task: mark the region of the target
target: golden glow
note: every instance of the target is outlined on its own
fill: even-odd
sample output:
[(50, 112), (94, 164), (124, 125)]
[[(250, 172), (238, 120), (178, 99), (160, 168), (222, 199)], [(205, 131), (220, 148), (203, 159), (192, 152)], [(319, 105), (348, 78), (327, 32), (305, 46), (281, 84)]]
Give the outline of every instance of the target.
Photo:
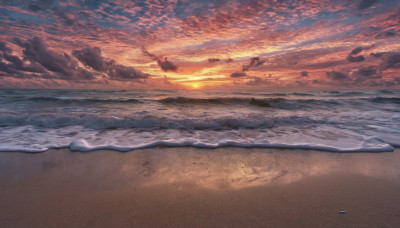
[(203, 84), (199, 82), (186, 82), (188, 83), (183, 83), (185, 86), (191, 89), (199, 89), (204, 86), (203, 85)]

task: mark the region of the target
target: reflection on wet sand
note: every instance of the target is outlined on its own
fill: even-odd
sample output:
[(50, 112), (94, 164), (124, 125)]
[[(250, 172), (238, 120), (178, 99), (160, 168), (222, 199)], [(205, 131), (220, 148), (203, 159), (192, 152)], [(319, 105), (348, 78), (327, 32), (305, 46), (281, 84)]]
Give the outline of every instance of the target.
[(122, 153), (113, 151), (98, 151), (86, 153), (72, 152), (66, 149), (48, 151), (40, 154), (0, 153), (0, 181), (10, 181), (35, 177), (57, 181), (65, 181), (73, 178), (73, 183), (98, 191), (110, 189), (132, 188), (144, 186), (179, 183), (191, 184), (209, 189), (238, 189), (242, 188), (275, 184), (283, 184), (297, 182), (306, 177), (319, 176), (338, 173), (358, 174), (370, 177), (388, 178), (398, 181), (400, 176), (400, 151), (384, 153), (333, 153), (317, 151), (254, 148), (250, 149), (237, 148), (201, 149), (184, 147), (180, 148), (153, 148)]

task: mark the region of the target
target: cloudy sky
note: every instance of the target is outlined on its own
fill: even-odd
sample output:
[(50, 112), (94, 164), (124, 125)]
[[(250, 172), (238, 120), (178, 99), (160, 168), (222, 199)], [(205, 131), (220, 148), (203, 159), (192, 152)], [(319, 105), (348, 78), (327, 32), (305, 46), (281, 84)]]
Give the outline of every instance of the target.
[(257, 89), (400, 88), (400, 0), (211, 0), (114, 0), (110, 1), (88, 0), (69, 0), (65, 1), (43, 0), (0, 0), (0, 88), (82, 88), (133, 89), (137, 88), (180, 89)]

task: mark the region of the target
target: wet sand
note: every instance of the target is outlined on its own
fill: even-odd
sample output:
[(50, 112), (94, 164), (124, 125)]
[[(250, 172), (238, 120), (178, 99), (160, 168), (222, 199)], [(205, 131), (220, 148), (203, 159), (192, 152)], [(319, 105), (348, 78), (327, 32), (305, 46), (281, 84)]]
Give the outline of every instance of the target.
[[(72, 152), (68, 149), (52, 150), (36, 154), (9, 152), (0, 152), (0, 227), (136, 227), (140, 226), (157, 227), (213, 227), (217, 226), (254, 227), (400, 227), (400, 150), (387, 153), (334, 153), (305, 150), (223, 148), (217, 149), (201, 149), (186, 147), (179, 148), (155, 148), (131, 151), (124, 153), (114, 151)], [(344, 209), (345, 214), (337, 213)]]

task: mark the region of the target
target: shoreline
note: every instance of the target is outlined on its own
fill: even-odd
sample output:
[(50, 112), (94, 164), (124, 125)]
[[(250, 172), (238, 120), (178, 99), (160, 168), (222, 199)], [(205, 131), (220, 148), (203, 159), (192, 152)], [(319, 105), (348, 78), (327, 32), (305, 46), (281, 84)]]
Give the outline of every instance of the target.
[[(397, 147), (393, 153), (338, 153), (322, 151), (261, 148), (238, 148), (230, 147), (214, 149), (204, 149), (185, 147), (158, 147), (125, 152), (102, 150), (90, 152), (73, 152), (68, 149), (54, 149), (41, 153), (0, 152), (0, 227), (25, 227), (29, 226), (48, 227), (84, 227), (179, 226), (215, 226), (296, 227), (300, 226), (315, 227), (335, 227), (352, 226), (375, 227), (380, 226), (395, 227), (400, 225), (400, 197), (398, 193), (400, 189), (400, 151)], [(346, 210), (347, 214), (339, 214), (339, 210)], [(36, 154), (31, 156), (25, 154)]]
[(66, 146), (54, 148), (50, 148), (43, 150), (38, 151), (20, 150), (8, 150), (4, 149), (0, 150), (0, 153), (18, 153), (37, 154), (44, 153), (50, 151), (65, 150), (69, 150), (70, 152), (85, 153), (100, 151), (111, 151), (123, 153), (127, 153), (136, 151), (140, 150), (153, 149), (159, 149), (168, 148), (172, 149), (177, 148), (190, 148), (203, 150), (215, 150), (227, 148), (238, 149), (249, 149), (282, 150), (309, 151), (319, 152), (336, 153), (350, 154), (355, 153), (390, 153), (400, 149), (400, 146), (388, 144), (391, 148), (383, 148), (379, 150), (369, 149), (340, 150), (336, 148), (330, 147), (325, 147), (328, 149), (307, 146), (301, 147), (297, 146), (277, 145), (279, 146), (273, 145), (267, 146), (263, 145), (241, 146), (228, 144), (220, 146), (208, 146), (186, 145), (171, 145), (160, 143), (155, 144), (157, 145), (153, 145), (135, 148), (125, 147), (118, 147), (118, 149), (113, 148), (113, 146), (103, 146), (81, 150), (82, 149), (74, 149), (70, 146)]

